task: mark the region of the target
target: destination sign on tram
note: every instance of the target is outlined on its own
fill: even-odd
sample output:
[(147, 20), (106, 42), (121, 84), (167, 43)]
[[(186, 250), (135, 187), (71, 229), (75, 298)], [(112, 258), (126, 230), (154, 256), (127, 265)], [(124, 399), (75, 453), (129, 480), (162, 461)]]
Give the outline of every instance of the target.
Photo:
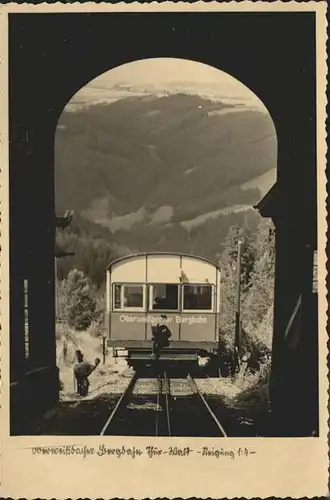
[(170, 316), (165, 317), (159, 316), (150, 315), (146, 316), (142, 316), (125, 314), (121, 314), (119, 317), (119, 321), (122, 323), (140, 323), (161, 324), (165, 324), (167, 325), (176, 323), (177, 324), (186, 324), (190, 325), (197, 324), (207, 324), (209, 318), (205, 315), (190, 315), (186, 316), (182, 315)]

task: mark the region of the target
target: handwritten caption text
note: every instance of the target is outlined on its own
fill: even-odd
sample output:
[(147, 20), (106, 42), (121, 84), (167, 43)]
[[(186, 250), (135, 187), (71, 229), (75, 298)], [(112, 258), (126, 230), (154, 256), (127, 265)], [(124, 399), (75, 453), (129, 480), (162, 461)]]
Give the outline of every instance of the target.
[(145, 456), (151, 459), (159, 457), (169, 456), (178, 457), (187, 457), (193, 455), (198, 455), (202, 457), (220, 459), (224, 458), (234, 460), (235, 458), (248, 457), (257, 453), (245, 447), (234, 449), (229, 449), (203, 446), (198, 449), (194, 449), (188, 446), (184, 447), (170, 446), (162, 448), (155, 446), (147, 446), (143, 448), (122, 446), (112, 448), (101, 444), (98, 448), (74, 445), (33, 447), (31, 450), (33, 455), (70, 456), (81, 456), (84, 458), (91, 456), (96, 456), (101, 457), (108, 456), (112, 456), (116, 458), (128, 457), (133, 459)]

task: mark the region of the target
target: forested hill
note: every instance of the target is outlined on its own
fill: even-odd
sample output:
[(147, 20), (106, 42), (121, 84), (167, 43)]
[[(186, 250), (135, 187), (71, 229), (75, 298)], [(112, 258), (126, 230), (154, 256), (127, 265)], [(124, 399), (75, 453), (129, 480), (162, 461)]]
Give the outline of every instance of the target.
[(147, 250), (188, 251), (214, 258), (231, 224), (257, 226), (257, 216), (249, 208), (260, 199), (273, 182), (276, 163), (276, 137), (273, 123), (268, 115), (260, 111), (210, 101), (197, 96), (177, 94), (163, 97), (149, 96), (128, 98), (109, 103), (94, 105), (74, 112), (64, 111), (58, 125), (55, 144), (56, 205), (58, 214), (71, 207), (82, 221), (90, 221), (90, 228), (83, 231), (87, 236), (102, 227), (106, 231), (101, 238), (113, 242), (127, 250)]

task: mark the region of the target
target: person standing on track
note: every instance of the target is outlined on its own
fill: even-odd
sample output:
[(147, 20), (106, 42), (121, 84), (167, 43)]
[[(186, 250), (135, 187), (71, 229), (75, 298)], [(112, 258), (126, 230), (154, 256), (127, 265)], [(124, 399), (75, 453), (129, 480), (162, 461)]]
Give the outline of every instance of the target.
[(84, 357), (81, 351), (79, 349), (76, 353), (78, 363), (74, 366), (73, 370), (77, 385), (77, 391), (80, 396), (87, 396), (89, 388), (89, 382), (88, 378), (95, 369), (96, 369), (100, 362), (100, 359), (96, 357), (94, 365), (89, 363), (88, 361), (84, 361)]

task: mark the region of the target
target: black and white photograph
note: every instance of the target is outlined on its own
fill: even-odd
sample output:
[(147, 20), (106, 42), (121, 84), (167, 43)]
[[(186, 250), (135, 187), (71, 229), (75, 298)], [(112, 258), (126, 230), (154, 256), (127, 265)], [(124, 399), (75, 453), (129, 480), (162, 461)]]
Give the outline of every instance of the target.
[[(226, 486), (217, 495), (230, 497), (234, 463), (240, 470), (239, 481), (243, 481), (243, 461), (266, 463), (270, 451), (259, 451), (274, 441), (279, 456), (287, 445), (311, 484), (292, 479), (292, 489), (280, 487), (280, 497), (326, 494), (327, 379), (326, 366), (326, 236), (325, 121), (326, 113), (325, 2), (307, 2), (300, 8), (296, 2), (275, 2), (272, 9), (257, 1), (247, 12), (231, 1), (227, 6), (163, 6), (122, 8), (95, 6), (84, 11), (82, 3), (58, 8), (11, 5), (5, 15), (8, 53), (7, 82), (8, 127), (1, 128), (8, 153), (3, 152), (4, 208), (1, 233), (3, 277), (1, 288), (3, 327), (4, 393), (8, 400), (8, 448), (14, 438), (24, 451), (10, 451), (11, 460), (20, 453), (45, 468), (47, 460), (63, 459), (70, 447), (69, 459), (95, 463), (96, 457), (131, 459), (153, 458), (144, 466), (155, 468), (157, 459), (173, 459), (171, 470), (194, 456), (196, 474), (214, 460), (205, 477), (226, 462)], [(147, 490), (134, 496), (132, 474), (121, 497), (172, 496), (168, 490)], [(173, 490), (173, 496), (211, 496), (217, 487), (193, 490), (186, 481), (186, 490)], [(252, 496), (278, 496), (276, 488), (268, 491), (261, 474), (251, 489)], [(70, 490), (67, 485), (65, 496), (99, 498), (106, 490)], [(303, 443), (323, 463), (318, 473), (304, 461)], [(12, 465), (8, 465), (8, 495), (13, 489)], [(112, 496), (120, 496), (118, 471)], [(241, 489), (233, 489), (233, 496), (250, 496)], [(273, 468), (283, 475), (286, 463), (277, 464)], [(58, 477), (69, 467), (61, 461)]]
[[(150, 59), (127, 64), (105, 73), (82, 88), (67, 104), (59, 120), (55, 138), (56, 211), (60, 215), (56, 240), (57, 294), (56, 340), (61, 389), (60, 413), (41, 432), (124, 433), (141, 435), (190, 436), (263, 435), (267, 434), (267, 403), (264, 391), (270, 369), (274, 292), (274, 226), (270, 218), (263, 219), (255, 206), (276, 182), (277, 141), (275, 127), (267, 109), (252, 91), (228, 74), (197, 62), (168, 58)], [(88, 414), (93, 407), (97, 412), (91, 422)], [(251, 410), (251, 398), (260, 399)]]

